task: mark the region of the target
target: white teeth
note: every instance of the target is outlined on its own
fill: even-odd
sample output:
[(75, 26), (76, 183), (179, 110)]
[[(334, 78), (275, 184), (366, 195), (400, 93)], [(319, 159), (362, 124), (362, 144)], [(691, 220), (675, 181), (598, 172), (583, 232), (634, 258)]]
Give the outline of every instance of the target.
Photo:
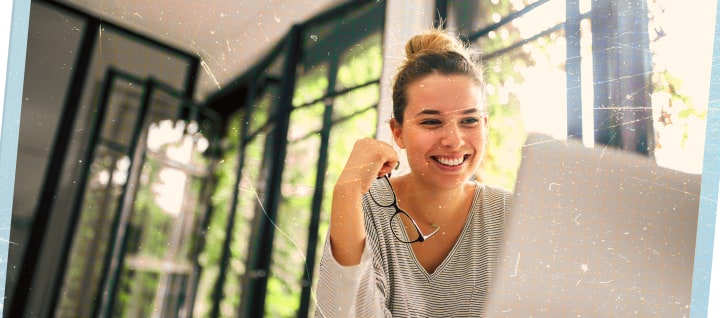
[(464, 161), (464, 157), (452, 159), (440, 157), (438, 157), (437, 160), (440, 163), (444, 165), (451, 166), (456, 166), (462, 164)]

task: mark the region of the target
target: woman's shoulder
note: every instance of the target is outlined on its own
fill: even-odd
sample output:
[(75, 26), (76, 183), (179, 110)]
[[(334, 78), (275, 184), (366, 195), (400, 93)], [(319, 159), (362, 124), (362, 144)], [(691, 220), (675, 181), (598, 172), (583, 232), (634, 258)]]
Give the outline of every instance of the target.
[(491, 185), (480, 183), (478, 183), (478, 187), (479, 187), (481, 192), (486, 196), (508, 199), (512, 197), (512, 192), (505, 188), (499, 186)]
[(487, 207), (489, 206), (506, 212), (510, 209), (510, 205), (512, 198), (512, 192), (505, 188), (498, 186), (490, 185), (486, 184), (478, 183), (479, 193), (482, 198), (481, 202)]

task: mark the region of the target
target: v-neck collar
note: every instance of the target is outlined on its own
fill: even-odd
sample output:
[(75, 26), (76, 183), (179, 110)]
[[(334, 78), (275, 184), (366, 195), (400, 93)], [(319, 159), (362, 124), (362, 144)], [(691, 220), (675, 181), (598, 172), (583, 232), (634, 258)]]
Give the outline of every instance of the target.
[[(430, 274), (419, 261), (411, 245), (413, 243), (403, 243), (396, 241), (396, 243), (405, 245), (407, 251), (411, 257), (413, 262), (419, 270), (428, 281), (432, 281), (436, 277), (440, 276), (443, 270), (463, 243), (467, 236), (475, 213), (475, 207), (480, 203), (476, 201), (481, 200), (481, 195), (479, 195), (482, 190), (483, 185), (476, 181), (472, 181), (476, 183), (472, 201), (467, 214), (464, 225), (458, 238), (454, 243), (451, 249), (437, 268)], [(383, 182), (387, 190), (390, 191), (392, 186), (387, 178)], [(399, 226), (402, 235), (404, 235), (407, 239), (407, 233), (404, 226)], [(395, 226), (394, 224), (390, 224), (390, 226)]]

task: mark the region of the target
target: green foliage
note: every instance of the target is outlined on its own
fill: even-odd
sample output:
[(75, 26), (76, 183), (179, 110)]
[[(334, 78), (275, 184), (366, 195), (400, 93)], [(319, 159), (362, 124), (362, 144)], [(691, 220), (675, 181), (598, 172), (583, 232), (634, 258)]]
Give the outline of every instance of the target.
[[(668, 69), (663, 70), (654, 72), (652, 79), (654, 85), (653, 89), (654, 93), (661, 92), (666, 92), (669, 96), (668, 104), (663, 108), (663, 111), (676, 114), (677, 124), (682, 125), (682, 129), (681, 146), (684, 147), (690, 137), (689, 118), (694, 117), (702, 120), (706, 120), (708, 108), (698, 108), (694, 103), (691, 97), (683, 93), (682, 85), (684, 81), (672, 75)], [(662, 143), (662, 139), (657, 142)]]
[(382, 69), (382, 61), (381, 34), (377, 33), (368, 37), (364, 40), (348, 50), (342, 57), (342, 63), (338, 71), (337, 80), (340, 87), (350, 87), (366, 83), (380, 78)]
[[(484, 60), (485, 78), (487, 86), (487, 97), (490, 129), (486, 154), (482, 167), (478, 174), (478, 178), (485, 183), (496, 185), (512, 190), (514, 186), (518, 167), (520, 163), (521, 147), (525, 139), (525, 131), (520, 112), (520, 102), (512, 91), (506, 93), (502, 92), (509, 89), (505, 83), (521, 84), (525, 81), (519, 70), (532, 66), (534, 62), (529, 54), (524, 49), (514, 49), (501, 55), (497, 55), (488, 60)], [(503, 49), (521, 40), (519, 31), (510, 23), (501, 27), (496, 33), (505, 32), (509, 36), (482, 37), (472, 46), (486, 54)], [(504, 17), (511, 13), (513, 9), (511, 3), (506, 1), (492, 2), (484, 0), (483, 5), (490, 9), (475, 13), (476, 17), (482, 24), (489, 25), (492, 21), (492, 15), (497, 14)]]
[(312, 66), (306, 73), (302, 74), (297, 78), (295, 90), (293, 97), (293, 105), (298, 106), (319, 98), (325, 95), (329, 83), (326, 75), (328, 71), (326, 65), (320, 65), (318, 66)]
[(296, 311), (300, 304), (300, 299), (297, 294), (291, 293), (289, 288), (277, 277), (270, 277), (268, 281), (268, 285), (267, 289), (268, 295), (273, 295), (272, 299), (267, 300), (273, 302), (273, 306), (266, 306), (266, 316), (273, 317), (292, 317), (296, 316)]

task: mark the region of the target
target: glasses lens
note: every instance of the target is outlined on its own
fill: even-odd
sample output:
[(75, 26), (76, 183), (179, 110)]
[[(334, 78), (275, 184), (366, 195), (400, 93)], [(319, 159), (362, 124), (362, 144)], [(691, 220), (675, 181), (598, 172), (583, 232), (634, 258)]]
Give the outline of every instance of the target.
[(417, 228), (414, 225), (412, 220), (409, 215), (403, 212), (399, 212), (394, 215), (392, 220), (393, 224), (391, 228), (397, 239), (402, 242), (407, 243), (414, 242), (418, 241), (421, 235)]

